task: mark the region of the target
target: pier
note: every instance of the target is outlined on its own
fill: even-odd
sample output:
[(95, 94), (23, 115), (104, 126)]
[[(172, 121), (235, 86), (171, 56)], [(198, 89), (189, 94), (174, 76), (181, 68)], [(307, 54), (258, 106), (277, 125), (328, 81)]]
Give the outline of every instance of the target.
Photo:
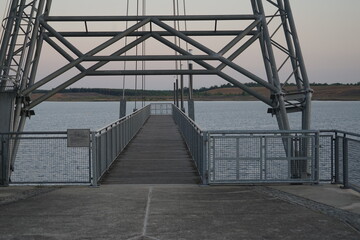
[(194, 184), (199, 183), (200, 179), (197, 171), (190, 154), (174, 121), (171, 115), (151, 115), (147, 121), (136, 136), (114, 162), (109, 171), (102, 179), (101, 184)]
[[(173, 0), (173, 14), (147, 12), (146, 1), (137, 4), (137, 14), (129, 12), (129, 2), (120, 9), (127, 9), (126, 15), (101, 15), (101, 9), (96, 9), (97, 15), (53, 15), (52, 0), (10, 0), (7, 5), (0, 45), (0, 239), (121, 239), (125, 240), (220, 239), (360, 239), (360, 150), (360, 135), (344, 131), (311, 129), (311, 105), (312, 93), (289, 0), (250, 0), (238, 10), (247, 9), (244, 13), (197, 14), (196, 8), (188, 11), (196, 15), (187, 15), (185, 0), (181, 9)], [(123, 80), (120, 118), (95, 131), (87, 127), (63, 131), (24, 132), (27, 119), (34, 115), (35, 107), (81, 80), (97, 77), (102, 86), (106, 86), (104, 79), (110, 75)], [(205, 130), (196, 124), (193, 94), (193, 78), (199, 75), (219, 78), (265, 104), (268, 113), (276, 119), (278, 130)], [(145, 97), (141, 96), (143, 107), (126, 115), (125, 75), (134, 77), (134, 97), (141, 99), (137, 93), (140, 80), (145, 91), (145, 75), (171, 78), (169, 86), (174, 88), (174, 103), (153, 103), (145, 106)], [(243, 60), (248, 61), (249, 56), (257, 56), (262, 69), (243, 66)], [(299, 126), (292, 129), (290, 113), (298, 113)], [(44, 45), (61, 58), (55, 60), (43, 53)], [(189, 114), (185, 114), (185, 91), (187, 95)], [(38, 70), (42, 68), (47, 70), (45, 75)]]
[[(60, 178), (66, 186), (52, 186), (51, 179), (59, 180), (44, 168), (44, 176), (49, 177), (42, 182), (42, 187), (30, 186), (25, 182), (12, 183), (10, 187), (0, 189), (0, 239), (36, 239), (40, 238), (61, 239), (157, 239), (262, 239), (270, 238), (281, 239), (358, 239), (360, 235), (360, 194), (351, 189), (341, 189), (339, 183), (343, 186), (357, 184), (352, 180), (347, 183), (343, 180), (344, 172), (337, 170), (338, 184), (329, 184), (335, 173), (322, 160), (319, 166), (327, 171), (318, 174), (315, 168), (309, 171), (310, 176), (295, 179), (291, 174), (291, 168), (282, 168), (283, 164), (290, 166), (292, 161), (298, 160), (297, 156), (280, 155), (281, 163), (278, 169), (264, 167), (273, 162), (272, 157), (257, 158), (256, 148), (249, 146), (254, 152), (255, 156), (247, 155), (257, 165), (249, 164), (247, 171), (252, 175), (244, 174), (243, 162), (248, 162), (231, 143), (235, 142), (238, 147), (242, 146), (240, 139), (259, 143), (262, 149), (274, 151), (264, 143), (277, 140), (283, 148), (275, 148), (279, 153), (284, 147), (282, 137), (299, 139), (301, 132), (287, 132), (287, 136), (282, 136), (281, 131), (274, 135), (269, 132), (252, 132), (250, 137), (248, 132), (214, 132), (203, 131), (179, 109), (170, 104), (152, 104), (91, 134), (90, 147), (70, 147), (72, 153), (84, 157), (77, 167), (72, 161), (74, 170), (84, 166), (84, 173), (77, 169), (78, 178)], [(54, 137), (54, 132), (46, 138), (43, 133), (35, 142), (45, 143), (62, 142), (66, 143), (66, 138)], [(354, 157), (351, 145), (358, 142), (347, 137), (341, 147), (350, 147), (348, 156), (343, 151), (346, 161)], [(324, 153), (322, 151), (308, 157), (309, 162), (318, 161)], [(20, 142), (26, 143), (28, 139), (36, 140), (35, 133), (30, 137), (24, 133)], [(323, 149), (330, 136), (327, 132), (321, 139)], [(51, 158), (58, 158), (59, 149), (53, 153), (49, 147)], [(311, 132), (305, 132), (306, 138), (317, 139), (319, 135), (311, 136)], [(90, 186), (81, 186), (73, 180), (80, 179), (82, 183)], [(258, 166), (268, 171), (257, 171)], [(286, 185), (293, 182), (304, 185)], [(89, 156), (83, 153), (91, 153), (89, 162)], [(69, 149), (64, 143), (64, 150)], [(344, 135), (336, 134), (343, 139)], [(91, 164), (86, 168), (86, 162)]]

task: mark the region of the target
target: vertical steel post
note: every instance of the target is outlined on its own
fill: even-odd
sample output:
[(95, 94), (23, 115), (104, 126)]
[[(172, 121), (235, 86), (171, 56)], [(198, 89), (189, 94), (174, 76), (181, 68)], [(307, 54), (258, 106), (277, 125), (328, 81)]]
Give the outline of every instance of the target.
[(306, 100), (304, 105), (303, 103), (303, 107), (302, 128), (304, 130), (308, 130), (310, 129), (311, 117), (311, 105), (312, 91), (310, 88), (310, 86), (307, 73), (305, 66), (304, 60), (301, 49), (297, 32), (289, 0), (284, 0), (284, 4), (292, 35), (300, 68), (301, 74), (303, 79), (303, 83), (306, 93)]
[(349, 183), (348, 168), (348, 140), (346, 134), (344, 134), (343, 141), (343, 187), (341, 188), (346, 189), (350, 188), (349, 187)]
[(179, 109), (179, 89), (178, 91), (179, 87), (178, 79), (176, 79), (176, 92), (175, 90), (176, 94), (176, 105)]
[(181, 90), (180, 88), (181, 103), (181, 109), (184, 113), (185, 112), (184, 103), (184, 82), (183, 75), (181, 75), (180, 78), (180, 86)]
[(126, 99), (124, 98), (125, 99), (121, 99), (120, 102), (120, 116), (118, 117), (122, 118), (126, 116)]
[(91, 185), (94, 187), (98, 186), (98, 181), (97, 183), (98, 177), (98, 168), (97, 170), (98, 165), (98, 161), (99, 161), (97, 153), (97, 139), (94, 131), (91, 134), (91, 166), (92, 171), (91, 178)]
[(174, 81), (173, 86), (173, 101), (174, 103), (172, 104), (176, 105), (176, 84)]
[[(13, 28), (15, 32), (15, 28), (14, 24), (16, 20), (17, 8), (20, 1), (21, 0), (12, 0), (11, 7), (10, 5), (9, 15), (7, 19), (6, 26), (4, 30), (4, 34), (1, 45), (0, 50), (0, 76), (4, 76), (8, 75), (10, 62), (9, 59), (12, 58), (12, 53), (10, 57), (7, 53), (11, 51), (14, 47), (15, 43), (12, 39), (13, 38), (17, 38), (17, 33), (13, 32)], [(1, 79), (0, 84), (0, 91), (4, 90), (6, 86), (6, 81)]]
[(334, 177), (334, 183), (337, 184), (339, 183), (339, 165), (340, 167), (339, 160), (339, 141), (338, 132), (335, 132), (335, 137), (334, 141), (335, 147), (334, 149), (335, 153), (334, 152), (335, 157), (335, 161), (334, 166), (335, 170)]
[(2, 134), (0, 139), (1, 141), (1, 145), (0, 152), (1, 150), (0, 161), (0, 168), (1, 166), (0, 173), (0, 186), (8, 186), (9, 184), (9, 151), (8, 153), (9, 145), (9, 137)]
[(16, 11), (18, 4), (18, 2), (21, 0), (12, 0), (9, 11), (9, 16), (7, 16), (6, 25), (4, 29), (3, 37), (0, 50), (0, 66), (3, 66), (5, 60), (8, 44), (12, 34), (12, 27), (14, 19), (16, 15)]
[[(195, 111), (194, 107), (193, 92), (193, 75), (191, 74), (189, 74), (189, 80), (188, 97), (188, 114), (190, 118), (194, 121), (195, 121)], [(193, 64), (190, 62), (189, 61), (188, 68), (190, 70), (194, 69), (193, 68)]]
[(320, 179), (320, 162), (319, 164), (320, 156), (320, 135), (319, 137), (320, 133), (318, 132), (316, 132), (315, 137), (315, 167), (316, 165), (315, 172), (315, 182), (318, 183), (319, 183)]
[(272, 47), (271, 40), (265, 16), (266, 16), (264, 8), (261, 0), (257, 0), (256, 3), (257, 9), (254, 9), (254, 12), (257, 12), (262, 21), (262, 31), (263, 33), (265, 46), (261, 49), (266, 52), (263, 52), (263, 56), (267, 56), (269, 59), (271, 70), (272, 79), (269, 79), (269, 82), (274, 84), (273, 85), (277, 88), (277, 92), (273, 93), (277, 103), (276, 109), (276, 113), (278, 121), (279, 129), (282, 130), (290, 130), (290, 127), (288, 119), (285, 105), (284, 96), (280, 82), (276, 64), (275, 57)]
[(203, 132), (203, 134), (201, 138), (202, 149), (200, 161), (202, 162), (202, 183), (203, 185), (207, 185), (209, 183), (208, 178), (209, 178), (208, 167), (208, 147), (209, 137), (207, 132)]
[[(21, 92), (23, 90), (34, 81), (29, 77), (34, 54), (37, 41), (37, 38), (39, 34), (39, 18), (43, 13), (45, 2), (45, 0), (40, 0), (37, 6), (34, 0), (29, 19), (30, 17), (27, 28), (27, 32), (28, 31), (32, 30), (30, 37), (26, 35), (27, 38), (29, 38), (29, 46), (27, 47), (25, 43), (22, 50), (25, 51), (25, 48), (28, 48), (27, 53), (25, 64), (22, 74), (20, 89)], [(13, 123), (13, 130), (18, 132), (22, 132), (24, 128), (27, 116), (26, 112), (21, 112), (22, 108), (22, 104), (23, 98), (17, 97), (15, 104), (15, 111)], [(18, 148), (20, 140), (16, 139), (12, 147), (11, 152), (11, 158), (10, 162), (12, 169), (13, 167)], [(35, 21), (33, 25), (29, 25), (33, 20)], [(33, 16), (36, 8), (37, 14)], [(16, 74), (20, 75), (20, 71)], [(21, 69), (21, 62), (19, 66)], [(42, 39), (42, 35), (40, 38)]]

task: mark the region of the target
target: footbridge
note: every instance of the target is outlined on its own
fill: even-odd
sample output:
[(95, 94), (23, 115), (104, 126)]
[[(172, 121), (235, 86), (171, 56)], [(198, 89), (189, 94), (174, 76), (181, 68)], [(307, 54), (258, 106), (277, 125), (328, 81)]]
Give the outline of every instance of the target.
[[(82, 184), (88, 185), (109, 184), (221, 184), (310, 183), (329, 182), (342, 184), (346, 187), (357, 188), (360, 184), (360, 179), (356, 170), (360, 167), (358, 162), (360, 145), (360, 135), (334, 130), (312, 131), (308, 130), (286, 131), (204, 131), (191, 119), (175, 105), (167, 103), (158, 103), (149, 105), (94, 132), (84, 129), (70, 129), (66, 132), (30, 132), (1, 134), (1, 159), (6, 162), (8, 146), (16, 140), (20, 142), (14, 170), (9, 182), (2, 178), (3, 184)], [(307, 143), (306, 147), (301, 145)]]

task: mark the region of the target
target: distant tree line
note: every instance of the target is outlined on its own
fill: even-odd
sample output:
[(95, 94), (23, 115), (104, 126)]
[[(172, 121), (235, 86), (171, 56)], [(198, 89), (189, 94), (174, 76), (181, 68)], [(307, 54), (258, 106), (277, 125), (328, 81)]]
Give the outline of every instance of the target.
[[(120, 89), (100, 88), (68, 88), (70, 89), (65, 89), (60, 91), (59, 93), (94, 93), (106, 95), (117, 96), (122, 96), (124, 90)], [(140, 96), (144, 95), (145, 96), (168, 96), (173, 94), (173, 91), (167, 90), (147, 90), (141, 91), (143, 90), (126, 89), (125, 91), (125, 95), (128, 96)], [(45, 93), (49, 91), (50, 90), (38, 90), (35, 92), (40, 93)]]
[[(228, 84), (217, 85), (211, 86), (207, 88), (206, 87), (202, 87), (199, 89), (194, 89), (194, 92), (203, 92), (208, 91), (213, 89), (230, 88), (235, 88), (237, 87), (230, 83), (226, 83)], [(324, 83), (312, 83), (309, 85), (314, 86), (360, 86), (360, 82), (356, 82), (358, 83), (330, 83), (332, 84)], [(244, 83), (245, 86), (250, 87), (261, 87), (261, 85), (255, 82), (251, 82), (249, 83)], [(296, 86), (296, 84), (294, 83), (290, 83), (286, 85), (289, 86)]]
[[(120, 96), (124, 93), (122, 89), (98, 88), (70, 88), (66, 89), (60, 91), (60, 93), (94, 93), (106, 95)], [(125, 96), (172, 96), (174, 91), (170, 90), (143, 90), (125, 89)], [(193, 89), (194, 93), (201, 95), (206, 93), (207, 91), (215, 89), (228, 88), (235, 88), (234, 84), (228, 83), (227, 84), (217, 85), (212, 86), (208, 87), (202, 87), (198, 89)], [(334, 83), (330, 84), (326, 83), (311, 83), (312, 86), (359, 86), (360, 82), (355, 83)], [(243, 84), (249, 87), (261, 87), (261, 85), (257, 83), (252, 82)], [(36, 93), (46, 93), (50, 90), (37, 90)], [(188, 91), (188, 88), (184, 88), (185, 95)], [(295, 86), (295, 84), (287, 84), (290, 86)]]

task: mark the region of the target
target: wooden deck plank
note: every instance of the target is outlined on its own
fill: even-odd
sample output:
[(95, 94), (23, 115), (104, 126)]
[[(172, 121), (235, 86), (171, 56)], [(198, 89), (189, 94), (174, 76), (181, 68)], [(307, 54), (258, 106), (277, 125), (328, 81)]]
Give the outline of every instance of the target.
[(104, 176), (101, 182), (103, 184), (195, 184), (199, 182), (199, 177), (193, 162), (176, 124), (173, 120), (171, 116), (151, 116), (139, 132), (115, 161), (109, 172)]

